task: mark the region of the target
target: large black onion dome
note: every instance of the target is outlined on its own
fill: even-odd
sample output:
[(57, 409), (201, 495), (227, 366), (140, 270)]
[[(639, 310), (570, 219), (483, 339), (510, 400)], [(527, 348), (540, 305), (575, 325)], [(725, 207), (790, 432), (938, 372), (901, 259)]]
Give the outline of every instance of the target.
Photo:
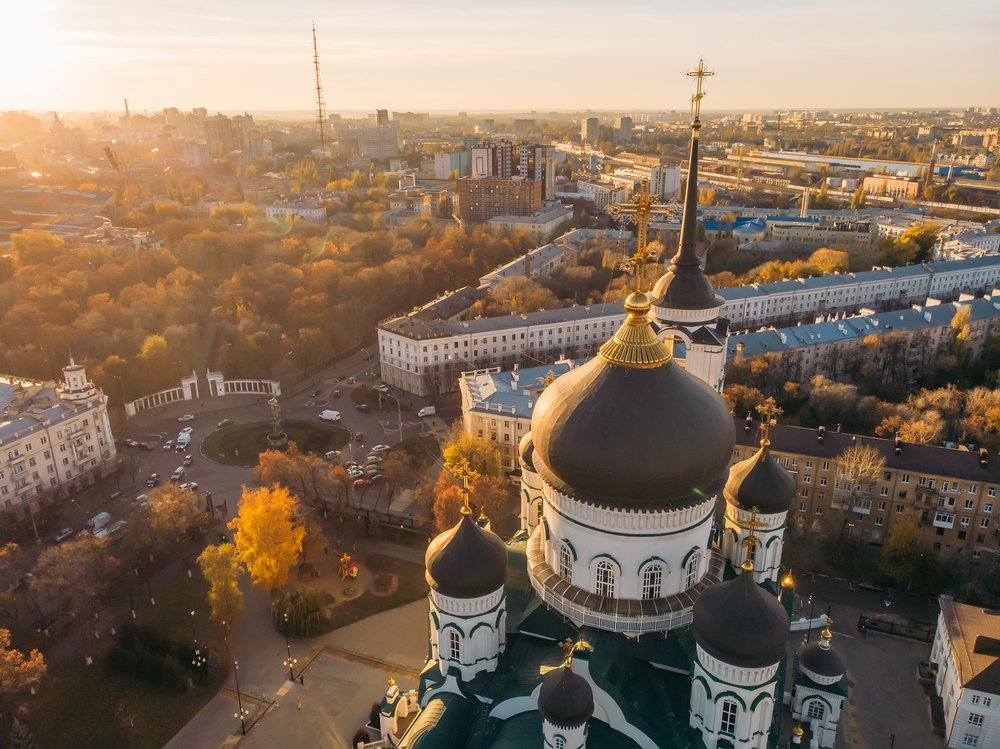
[(519, 448), (519, 454), (522, 467), (526, 470), (535, 472), (533, 461), (534, 449), (533, 440), (530, 432), (520, 439)]
[(425, 556), (426, 578), (431, 588), (448, 597), (467, 599), (481, 597), (494, 592), (505, 584), (507, 575), (507, 550), (501, 539), (495, 534), (479, 527), (468, 514), (463, 514), (457, 525), (435, 538), (429, 546)]
[(588, 681), (568, 667), (562, 667), (551, 672), (545, 679), (541, 687), (538, 702), (538, 710), (542, 717), (554, 726), (565, 729), (576, 728), (582, 725), (591, 718), (594, 712), (593, 691)]
[(718, 584), (703, 591), (695, 602), (692, 627), (696, 641), (708, 654), (730, 665), (745, 668), (760, 668), (777, 664), (785, 654), (790, 628), (789, 616), (777, 598), (760, 587), (749, 572), (744, 571), (735, 579)]
[(667, 309), (698, 310), (722, 306), (711, 283), (700, 267), (694, 268), (679, 266), (675, 263), (655, 284), (650, 295), (654, 306)]
[(789, 511), (794, 501), (796, 486), (794, 479), (772, 459), (765, 439), (760, 450), (753, 456), (731, 467), (730, 475), (725, 487), (724, 493), (728, 501), (737, 507), (750, 512), (755, 506), (760, 514), (776, 514)]
[(642, 368), (614, 365), (597, 356), (591, 361), (559, 377), (544, 390), (536, 405), (531, 425), (534, 449), (533, 462), (546, 481), (567, 492), (580, 491), (613, 499), (648, 501), (687, 497), (710, 488), (726, 471), (735, 443), (735, 430), (729, 408), (715, 390), (670, 360), (655, 367)]
[(842, 677), (846, 672), (846, 663), (841, 654), (831, 648), (830, 643), (832, 636), (829, 629), (830, 620), (828, 619), (827, 627), (822, 631), (819, 642), (812, 642), (801, 646), (797, 652), (798, 660), (801, 668), (822, 677)]

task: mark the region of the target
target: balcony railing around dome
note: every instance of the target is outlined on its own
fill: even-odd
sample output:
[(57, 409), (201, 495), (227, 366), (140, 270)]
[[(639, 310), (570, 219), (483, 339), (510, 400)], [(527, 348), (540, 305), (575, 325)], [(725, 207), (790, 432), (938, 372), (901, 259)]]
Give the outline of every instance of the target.
[(533, 589), (550, 608), (574, 621), (579, 626), (594, 626), (605, 630), (638, 634), (676, 630), (691, 625), (694, 601), (704, 589), (721, 581), (724, 567), (724, 557), (719, 549), (712, 548), (708, 571), (698, 584), (685, 592), (665, 598), (643, 600), (608, 598), (595, 595), (570, 584), (556, 574), (544, 559), (541, 530), (537, 529), (528, 540), (527, 555), (529, 575)]

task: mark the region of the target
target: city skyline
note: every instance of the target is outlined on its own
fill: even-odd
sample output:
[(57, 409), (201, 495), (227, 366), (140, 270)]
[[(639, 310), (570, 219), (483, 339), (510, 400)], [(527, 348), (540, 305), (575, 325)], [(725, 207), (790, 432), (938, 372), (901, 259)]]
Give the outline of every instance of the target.
[[(426, 6), (383, 1), (375, 13), (305, 1), (276, 18), (260, 0), (198, 4), (184, 0), (167, 11), (109, 0), (83, 6), (62, 0), (41, 0), (8, 9), (10, 23), (19, 30), (12, 38), (12, 58), (21, 61), (0, 92), (0, 109), (83, 111), (121, 108), (126, 97), (133, 111), (206, 106), (213, 110), (308, 111), (315, 96), (310, 23), (315, 18), (328, 111), (367, 111), (382, 105), (398, 111), (479, 111), (684, 110), (691, 93), (684, 73), (702, 57), (720, 75), (709, 84), (706, 110), (724, 111), (784, 109), (908, 109), (995, 106), (1000, 84), (1000, 56), (992, 40), (1000, 29), (1000, 8), (980, 0), (964, 0), (940, 17), (929, 3), (839, 4), (834, 10), (775, 0), (749, 8), (729, 1), (698, 5), (642, 2), (612, 12), (594, 2), (554, 2), (541, 8), (518, 2), (501, 15), (491, 15), (450, 0)], [(909, 60), (932, 60), (916, 75), (903, 76)], [(961, 62), (963, 74), (934, 53), (938, 50)], [(650, 42), (636, 44), (639, 29)]]

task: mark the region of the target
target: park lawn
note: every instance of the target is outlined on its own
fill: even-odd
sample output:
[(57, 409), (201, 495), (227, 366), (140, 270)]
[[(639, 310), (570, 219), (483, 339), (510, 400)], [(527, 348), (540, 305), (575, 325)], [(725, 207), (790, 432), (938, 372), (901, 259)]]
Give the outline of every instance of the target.
[[(165, 690), (148, 682), (107, 671), (103, 653), (114, 641), (105, 628), (100, 641), (88, 637), (87, 648), (95, 663), (86, 666), (79, 647), (71, 658), (51, 668), (43, 681), (38, 695), (30, 705), (31, 712), (27, 722), (41, 747), (64, 747), (68, 749), (160, 749), (217, 694), (228, 673), (226, 666), (206, 683), (197, 683), (191, 692)], [(209, 587), (196, 567), (191, 578), (181, 575), (157, 593), (154, 607), (145, 596), (136, 601), (137, 624), (152, 626), (171, 639), (192, 639), (192, 619), (198, 643), (220, 653), (223, 665), (230, 661), (219, 627), (210, 618), (206, 596)]]
[(407, 461), (414, 466), (417, 473), (422, 474), (428, 470), (441, 455), (440, 445), (434, 435), (428, 433), (407, 438), (391, 448), (389, 454), (400, 452), (404, 453)]
[(372, 410), (385, 411), (396, 411), (411, 412), (413, 409), (409, 406), (399, 401), (394, 397), (390, 395), (382, 395), (380, 400), (378, 390), (356, 387), (350, 391), (350, 399), (356, 404), (367, 404)]
[[(266, 439), (273, 429), (269, 422), (255, 422), (247, 424), (236, 424), (216, 431), (206, 436), (201, 445), (201, 452), (205, 458), (222, 464), (249, 467), (257, 466), (260, 453), (270, 449), (285, 449), (284, 447), (272, 448)], [(287, 419), (282, 421), (282, 430), (287, 433), (290, 441), (295, 441), (301, 452), (308, 452), (322, 457), (328, 451), (340, 449), (350, 441), (352, 435), (349, 431), (340, 427), (316, 421)]]

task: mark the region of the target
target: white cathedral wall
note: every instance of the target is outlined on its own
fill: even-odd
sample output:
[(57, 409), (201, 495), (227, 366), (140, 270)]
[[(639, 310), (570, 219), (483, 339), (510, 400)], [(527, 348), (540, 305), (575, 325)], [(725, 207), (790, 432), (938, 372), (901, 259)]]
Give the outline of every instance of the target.
[(692, 553), (700, 555), (695, 582), (703, 577), (708, 568), (713, 513), (715, 505), (714, 497), (692, 508), (659, 512), (625, 512), (594, 507), (575, 501), (544, 483), (545, 498), (544, 515), (550, 533), (544, 547), (547, 564), (560, 574), (559, 553), (563, 543), (568, 545), (573, 559), (571, 584), (595, 593), (597, 564), (603, 560), (612, 562), (615, 583), (614, 598), (642, 599), (642, 572), (650, 564), (659, 564), (663, 572), (659, 598), (674, 595), (687, 589), (685, 566)]
[[(820, 746), (828, 749), (833, 746), (836, 737), (843, 700), (840, 696), (807, 687), (797, 684), (794, 689), (791, 707), (791, 713), (794, 718), (810, 725), (812, 734), (817, 740)], [(824, 716), (822, 720), (808, 717), (810, 702), (819, 701), (824, 706)]]
[[(504, 592), (502, 587), (488, 596), (476, 599), (460, 599), (444, 596), (435, 591), (431, 591), (429, 613), (432, 658), (438, 660), (443, 674), (453, 667), (457, 667), (463, 680), (469, 681), (481, 672), (491, 672), (496, 669), (500, 654), (505, 650), (506, 638), (505, 628), (506, 622), (505, 599)], [(458, 636), (459, 650), (457, 659), (451, 654), (450, 632), (456, 632)]]
[[(719, 739), (728, 739), (738, 749), (765, 749), (774, 709), (775, 676), (778, 664), (759, 669), (745, 669), (726, 664), (710, 656), (699, 645), (693, 672), (690, 718), (691, 728), (700, 729), (707, 749), (715, 749)], [(737, 707), (735, 730), (731, 733), (721, 733), (724, 702), (731, 699)]]
[[(756, 523), (765, 525), (756, 527), (755, 534), (758, 541), (757, 549), (754, 559), (754, 578), (757, 583), (766, 580), (777, 582), (780, 571), (782, 550), (785, 533), (785, 522), (787, 513), (768, 514), (759, 514), (756, 519)], [(727, 500), (722, 546), (723, 553), (734, 568), (738, 568), (748, 556), (748, 549), (741, 545), (749, 535), (748, 525), (751, 519), (751, 513), (737, 508)]]
[(543, 500), (542, 481), (538, 474), (525, 467), (522, 462), (521, 495), (521, 529), (530, 532), (537, 526), (539, 513)]

